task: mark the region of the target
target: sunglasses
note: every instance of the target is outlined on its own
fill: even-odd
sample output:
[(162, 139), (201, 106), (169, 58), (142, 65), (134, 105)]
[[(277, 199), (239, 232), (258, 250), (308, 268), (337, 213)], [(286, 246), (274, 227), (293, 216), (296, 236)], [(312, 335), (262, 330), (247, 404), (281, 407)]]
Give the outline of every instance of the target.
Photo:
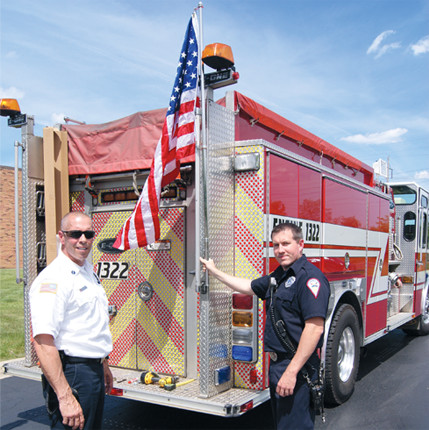
[(95, 234), (95, 232), (91, 230), (86, 231), (76, 230), (72, 230), (68, 231), (62, 231), (65, 235), (69, 237), (69, 238), (78, 239), (83, 235), (84, 235), (86, 239), (90, 239), (94, 238)]

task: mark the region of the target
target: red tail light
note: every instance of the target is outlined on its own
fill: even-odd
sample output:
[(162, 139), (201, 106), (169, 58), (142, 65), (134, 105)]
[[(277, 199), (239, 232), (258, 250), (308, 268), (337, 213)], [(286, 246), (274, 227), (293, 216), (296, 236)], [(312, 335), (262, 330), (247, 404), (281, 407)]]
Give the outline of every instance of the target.
[(123, 389), (116, 388), (112, 388), (112, 389), (109, 394), (109, 395), (116, 396), (123, 396)]
[(253, 409), (253, 401), (250, 401), (246, 403), (242, 405), (241, 404), (240, 411), (241, 412), (246, 412), (252, 409)]

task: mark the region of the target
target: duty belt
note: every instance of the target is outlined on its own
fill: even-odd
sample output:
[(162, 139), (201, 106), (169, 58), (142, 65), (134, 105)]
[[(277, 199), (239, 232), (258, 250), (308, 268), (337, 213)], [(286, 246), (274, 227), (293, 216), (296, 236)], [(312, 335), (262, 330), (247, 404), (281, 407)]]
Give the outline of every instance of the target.
[(289, 354), (282, 352), (282, 353), (271, 351), (269, 351), (269, 355), (271, 360), (274, 362), (280, 361), (285, 359), (289, 359), (293, 358)]
[(60, 356), (63, 363), (76, 364), (102, 364), (106, 358), (105, 357), (101, 358), (96, 358), (76, 357), (67, 355), (62, 351), (60, 351)]

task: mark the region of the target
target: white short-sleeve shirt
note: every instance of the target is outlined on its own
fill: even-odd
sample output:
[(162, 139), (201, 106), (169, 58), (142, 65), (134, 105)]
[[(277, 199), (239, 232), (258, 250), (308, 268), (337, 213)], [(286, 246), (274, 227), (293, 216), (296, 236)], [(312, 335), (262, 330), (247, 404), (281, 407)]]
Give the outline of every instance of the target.
[(55, 344), (58, 350), (62, 350), (68, 355), (77, 357), (100, 358), (107, 356), (112, 351), (112, 339), (109, 327), (108, 304), (106, 295), (103, 287), (87, 261), (80, 267), (60, 251), (56, 259), (40, 273), (33, 283), (30, 290), (30, 302), (33, 336), (40, 334), (48, 334), (53, 336)]

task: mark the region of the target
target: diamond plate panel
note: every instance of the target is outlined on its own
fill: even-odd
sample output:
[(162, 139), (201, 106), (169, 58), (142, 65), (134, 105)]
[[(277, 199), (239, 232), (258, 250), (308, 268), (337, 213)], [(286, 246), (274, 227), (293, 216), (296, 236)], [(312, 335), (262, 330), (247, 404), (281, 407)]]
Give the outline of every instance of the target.
[[(237, 154), (259, 152), (261, 163), (259, 171), (253, 172), (244, 172), (236, 175), (235, 207), (235, 274), (240, 277), (254, 279), (264, 274), (264, 199), (265, 191), (264, 180), (265, 176), (264, 153), (262, 146), (249, 146), (236, 148)], [(265, 366), (267, 365), (263, 352), (263, 333), (265, 312), (263, 302), (258, 299), (258, 361), (254, 363), (247, 363), (237, 362), (234, 366), (234, 387), (262, 390), (267, 386)], [(256, 383), (250, 382), (250, 373), (254, 368), (256, 372)]]
[(37, 192), (43, 190), (43, 181), (36, 179), (30, 177), (30, 146), (37, 144), (37, 139), (34, 139), (34, 118), (28, 115), (27, 124), (22, 127), (21, 132), (23, 148), (22, 155), (22, 225), (23, 251), (24, 311), (25, 363), (28, 366), (36, 364), (38, 360), (32, 341), (32, 337), (31, 316), (29, 298), (29, 291), (32, 283), (42, 269), (46, 265), (43, 259), (46, 240), (45, 233), (45, 224), (43, 215), (37, 216), (38, 199)]
[(404, 227), (404, 216), (406, 212), (411, 211), (418, 214), (417, 207), (397, 205), (396, 207), (396, 211), (397, 229), (400, 235), (398, 235), (399, 247), (405, 257), (403, 260), (399, 261), (399, 264), (396, 269), (398, 273), (410, 275), (414, 274), (415, 270), (415, 257), (417, 244), (416, 244), (418, 235), (416, 235), (416, 240), (409, 242), (404, 239), (402, 234)]
[[(233, 273), (234, 261), (233, 255), (234, 221), (233, 205), (234, 197), (234, 180), (232, 166), (232, 162), (234, 151), (234, 113), (213, 102), (209, 102), (208, 111), (209, 129), (207, 147), (206, 174), (199, 175), (206, 179), (207, 197), (207, 212), (203, 206), (200, 213), (207, 213), (208, 239), (208, 253), (220, 269), (228, 273)], [(209, 278), (209, 294), (200, 294), (200, 394), (204, 397), (210, 397), (222, 391), (229, 389), (232, 385), (232, 380), (219, 386), (215, 386), (215, 370), (227, 366), (231, 366), (230, 358), (231, 348), (231, 332), (230, 328), (231, 320), (231, 294), (229, 290), (214, 278)], [(200, 237), (206, 237), (203, 230)], [(205, 226), (205, 219), (200, 224)]]
[(23, 200), (22, 204), (23, 218), (22, 224), (23, 228), (23, 262), (24, 284), (24, 311), (25, 319), (24, 323), (25, 337), (25, 356), (26, 364), (33, 365), (37, 363), (38, 359), (31, 340), (32, 339), (31, 316), (29, 298), (29, 292), (32, 284), (40, 271), (44, 268), (43, 255), (47, 257), (43, 251), (46, 240), (44, 218), (39, 218), (36, 216), (38, 203), (37, 198), (37, 192), (43, 188), (43, 183), (27, 177), (25, 173), (24, 156), (23, 158)]

